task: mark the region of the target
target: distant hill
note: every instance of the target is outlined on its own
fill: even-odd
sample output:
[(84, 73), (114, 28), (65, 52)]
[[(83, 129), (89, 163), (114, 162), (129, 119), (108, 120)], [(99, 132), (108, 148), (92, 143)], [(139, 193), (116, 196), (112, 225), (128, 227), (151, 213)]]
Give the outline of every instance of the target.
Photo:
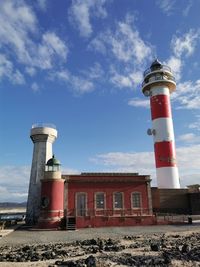
[(0, 204), (0, 208), (26, 208), (26, 206), (27, 202), (18, 203), (14, 202), (1, 202)]

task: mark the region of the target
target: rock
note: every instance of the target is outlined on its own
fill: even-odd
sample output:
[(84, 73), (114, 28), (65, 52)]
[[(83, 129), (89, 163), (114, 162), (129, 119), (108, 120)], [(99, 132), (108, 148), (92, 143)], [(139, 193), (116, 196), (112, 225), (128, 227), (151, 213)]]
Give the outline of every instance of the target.
[(81, 242), (81, 245), (89, 246), (92, 245), (97, 245), (97, 241), (95, 239), (91, 239), (89, 240), (85, 240)]
[(191, 249), (190, 245), (186, 244), (183, 244), (181, 251), (183, 253), (188, 253)]
[(28, 245), (27, 245), (23, 247), (22, 246), (22, 251), (24, 252), (28, 252), (26, 251), (30, 250), (30, 246)]
[(95, 257), (91, 255), (91, 257), (90, 255), (87, 259), (86, 257), (85, 263), (87, 267), (96, 267), (96, 258)]
[(156, 243), (153, 243), (149, 246), (151, 247), (151, 251), (159, 251), (160, 249), (160, 244)]

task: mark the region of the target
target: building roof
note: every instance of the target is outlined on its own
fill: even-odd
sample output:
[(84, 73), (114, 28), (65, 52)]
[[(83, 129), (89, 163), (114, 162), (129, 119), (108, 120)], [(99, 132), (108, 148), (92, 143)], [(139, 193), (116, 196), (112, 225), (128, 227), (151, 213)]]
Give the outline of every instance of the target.
[(94, 173), (90, 172), (92, 173), (85, 173), (69, 175), (62, 175), (62, 178), (66, 180), (68, 182), (92, 182), (116, 182), (129, 182), (133, 183), (138, 182), (144, 182), (151, 181), (150, 176), (148, 175), (140, 175), (137, 173)]

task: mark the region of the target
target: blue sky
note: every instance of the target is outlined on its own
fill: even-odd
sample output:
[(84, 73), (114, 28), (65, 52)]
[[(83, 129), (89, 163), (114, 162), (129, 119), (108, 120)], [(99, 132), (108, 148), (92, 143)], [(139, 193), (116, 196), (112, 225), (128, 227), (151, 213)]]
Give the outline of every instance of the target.
[(138, 172), (142, 174), (150, 174), (152, 178), (152, 185), (156, 185), (153, 146), (153, 139), (146, 134), (146, 130), (151, 127), (149, 100), (142, 95), (141, 86), (143, 71), (149, 67), (153, 59), (157, 57), (163, 62), (171, 67), (177, 82), (177, 90), (171, 97), (179, 169), (182, 187), (200, 181), (200, 96), (200, 26), (199, 21), (200, 1), (184, 0), (139, 0), (34, 0), (1, 0), (0, 11), (0, 148), (1, 155), (0, 168), (0, 201), (26, 201), (33, 147), (29, 135), (32, 124), (42, 122), (55, 124), (59, 135), (53, 146), (54, 153), (61, 162), (63, 173), (73, 173), (87, 171), (115, 171)]

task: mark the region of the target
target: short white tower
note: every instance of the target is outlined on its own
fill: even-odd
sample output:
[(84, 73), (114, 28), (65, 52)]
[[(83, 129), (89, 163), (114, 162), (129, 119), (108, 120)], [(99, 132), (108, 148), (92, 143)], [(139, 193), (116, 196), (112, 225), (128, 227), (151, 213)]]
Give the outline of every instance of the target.
[(30, 137), (34, 144), (32, 163), (30, 178), (29, 187), (26, 216), (26, 223), (30, 225), (34, 225), (38, 220), (40, 212), (41, 198), (41, 180), (44, 176), (45, 166), (46, 162), (52, 157), (52, 145), (57, 137), (57, 131), (55, 125), (45, 124), (37, 124), (33, 125), (30, 133)]

